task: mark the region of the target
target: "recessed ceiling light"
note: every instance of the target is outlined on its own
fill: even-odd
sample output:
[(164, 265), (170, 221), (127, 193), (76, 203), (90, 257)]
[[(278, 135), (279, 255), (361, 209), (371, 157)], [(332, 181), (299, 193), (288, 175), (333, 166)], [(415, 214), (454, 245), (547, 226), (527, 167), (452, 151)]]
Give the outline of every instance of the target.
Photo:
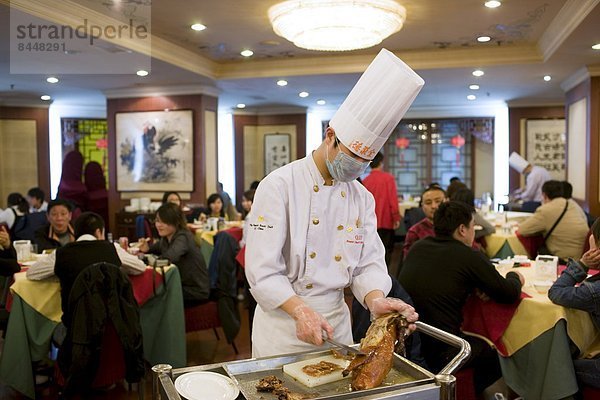
[(596, 50), (600, 50), (600, 43), (596, 43), (598, 44), (594, 44), (592, 47), (592, 49)]
[(481, 37), (477, 37), (477, 41), (480, 42), (485, 43), (483, 42), (488, 42), (492, 39), (491, 38), (490, 36), (479, 36)]
[(467, 98), (468, 100), (472, 100), (471, 101), (476, 99), (476, 96), (474, 95), (468, 95)]
[(545, 75), (543, 78), (545, 82), (546, 81), (547, 82), (551, 80), (553, 78), (549, 75)]
[(501, 6), (501, 2), (496, 0), (485, 1), (484, 5), (489, 8), (496, 8), (500, 6)]
[(255, 53), (251, 50), (247, 49), (242, 51), (241, 50), (240, 54), (245, 57), (250, 57)]
[(191, 29), (197, 31), (201, 31), (206, 29), (206, 26), (202, 24), (198, 23), (194, 23), (196, 24), (191, 25)]
[(474, 90), (479, 90), (480, 88), (480, 86), (476, 84), (471, 84), (470, 86), (469, 84), (469, 89)]
[(304, 98), (309, 96), (309, 93), (305, 91), (300, 92), (298, 95), (300, 96), (298, 97)]
[(282, 80), (278, 80), (277, 83), (278, 86), (282, 86), (282, 87), (287, 85), (289, 83), (285, 80), (281, 79)]
[(41, 100), (47, 101), (51, 99), (51, 96), (47, 95), (43, 95), (39, 98), (41, 98)]
[(59, 79), (55, 77), (49, 77), (45, 80), (49, 83), (58, 83), (59, 81)]
[(472, 73), (473, 76), (479, 77), (484, 75), (484, 71), (480, 70), (474, 70)]
[(148, 71), (144, 70), (139, 70), (135, 73), (139, 76), (143, 77), (148, 75), (149, 73)]
[(236, 107), (242, 109), (246, 107), (247, 106), (243, 103), (240, 103), (236, 105)]
[(320, 99), (315, 102), (319, 105), (325, 105), (326, 103), (326, 101), (322, 99)]

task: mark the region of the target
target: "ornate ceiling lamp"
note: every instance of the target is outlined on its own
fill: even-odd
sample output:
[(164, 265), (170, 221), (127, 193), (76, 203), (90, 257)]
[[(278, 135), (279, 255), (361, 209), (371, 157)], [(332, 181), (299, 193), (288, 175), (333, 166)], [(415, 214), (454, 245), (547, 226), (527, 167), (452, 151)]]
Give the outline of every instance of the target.
[(294, 43), (298, 47), (311, 50), (328, 51), (346, 51), (367, 48), (377, 45), (384, 39), (401, 29), (406, 17), (406, 9), (394, 0), (290, 0), (272, 6), (267, 12), (275, 33)]

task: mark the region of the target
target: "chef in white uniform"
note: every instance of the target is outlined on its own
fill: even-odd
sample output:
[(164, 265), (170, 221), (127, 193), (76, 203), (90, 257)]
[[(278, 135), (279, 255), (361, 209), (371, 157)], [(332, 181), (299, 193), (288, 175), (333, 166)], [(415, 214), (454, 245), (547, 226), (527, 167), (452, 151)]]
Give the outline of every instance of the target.
[(512, 152), (509, 158), (509, 164), (514, 169), (525, 176), (526, 182), (525, 188), (517, 189), (514, 194), (516, 199), (519, 199), (525, 202), (537, 202), (541, 204), (542, 198), (542, 187), (545, 182), (552, 179), (549, 173), (545, 168), (531, 164), (525, 159), (515, 152)]
[(373, 196), (356, 180), (383, 145), (425, 83), (418, 75), (389, 51), (382, 49), (357, 83), (331, 121), (322, 144), (311, 154), (274, 171), (262, 180), (255, 194), (252, 211), (246, 222), (248, 229), (245, 259), (247, 279), (257, 303), (252, 332), (252, 357), (262, 357), (309, 350), (323, 344), (323, 334), (345, 344), (352, 344), (350, 313), (344, 301), (344, 287), (350, 287), (355, 297), (376, 316), (395, 310), (401, 312), (412, 323), (418, 318), (413, 308), (400, 300), (385, 298), (392, 285), (385, 262), (385, 249), (378, 235)]

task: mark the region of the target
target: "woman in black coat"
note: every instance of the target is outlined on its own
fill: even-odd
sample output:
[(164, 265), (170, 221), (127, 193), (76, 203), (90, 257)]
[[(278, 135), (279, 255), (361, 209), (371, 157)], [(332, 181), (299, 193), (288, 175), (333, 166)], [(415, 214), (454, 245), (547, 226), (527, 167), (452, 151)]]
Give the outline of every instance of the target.
[(210, 285), (207, 267), (199, 247), (195, 243), (194, 237), (188, 229), (182, 212), (176, 204), (165, 203), (157, 211), (155, 225), (160, 239), (149, 247), (147, 238), (140, 246), (141, 252), (148, 252), (167, 259), (178, 267), (181, 277), (184, 302), (184, 306), (188, 307), (200, 304), (208, 300), (210, 291)]

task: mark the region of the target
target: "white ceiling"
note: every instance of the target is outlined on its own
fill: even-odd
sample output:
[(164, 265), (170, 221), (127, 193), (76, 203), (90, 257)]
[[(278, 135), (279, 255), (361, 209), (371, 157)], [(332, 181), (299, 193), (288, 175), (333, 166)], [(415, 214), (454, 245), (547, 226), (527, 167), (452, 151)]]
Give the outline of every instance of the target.
[[(497, 9), (484, 8), (482, 0), (398, 0), (407, 10), (407, 20), (402, 30), (373, 48), (346, 53), (316, 52), (299, 49), (274, 33), (270, 26), (266, 12), (278, 0), (154, 0), (151, 7), (152, 59), (151, 74), (143, 78), (134, 75), (136, 57), (145, 52), (125, 41), (106, 42), (100, 52), (102, 60), (93, 65), (111, 66), (115, 59), (133, 60), (123, 68), (123, 74), (86, 74), (85, 62), (79, 63), (73, 55), (65, 55), (58, 61), (39, 60), (40, 74), (11, 74), (9, 51), (11, 17), (6, 0), (0, 0), (0, 104), (34, 103), (42, 93), (50, 94), (58, 103), (87, 105), (105, 104), (105, 91), (114, 95), (174, 86), (180, 90), (213, 87), (219, 90), (219, 106), (229, 108), (240, 102), (248, 105), (248, 110), (260, 112), (288, 106), (335, 110), (381, 46), (393, 51), (410, 65), (425, 79), (426, 85), (415, 102), (415, 108), (473, 107), (506, 102), (523, 105), (561, 104), (564, 100), (564, 87), (585, 67), (592, 76), (600, 71), (600, 51), (591, 50), (591, 44), (600, 43), (600, 0), (507, 0)], [(147, 0), (62, 0), (11, 0), (12, 10), (20, 10), (55, 23), (68, 24), (86, 17), (91, 20), (136, 14), (136, 8)], [(477, 101), (467, 101), (469, 83), (480, 83)], [(203, 32), (192, 31), (188, 26), (199, 21), (209, 27)], [(56, 85), (45, 83), (45, 77), (53, 72), (62, 80)], [(248, 60), (238, 54), (244, 48), (251, 48), (256, 54)], [(475, 38), (483, 33), (494, 38), (490, 43), (477, 43)], [(59, 73), (74, 65), (82, 65), (77, 75)], [(472, 70), (479, 67), (485, 71), (484, 77), (476, 78), (471, 75)], [(274, 82), (280, 78), (288, 79), (289, 86), (279, 88)], [(311, 95), (303, 100), (296, 95), (304, 89)], [(316, 106), (315, 101), (322, 98), (329, 103), (325, 106)], [(544, 83), (542, 76), (552, 74), (552, 81)], [(125, 52), (128, 48), (135, 50), (131, 55)]]

